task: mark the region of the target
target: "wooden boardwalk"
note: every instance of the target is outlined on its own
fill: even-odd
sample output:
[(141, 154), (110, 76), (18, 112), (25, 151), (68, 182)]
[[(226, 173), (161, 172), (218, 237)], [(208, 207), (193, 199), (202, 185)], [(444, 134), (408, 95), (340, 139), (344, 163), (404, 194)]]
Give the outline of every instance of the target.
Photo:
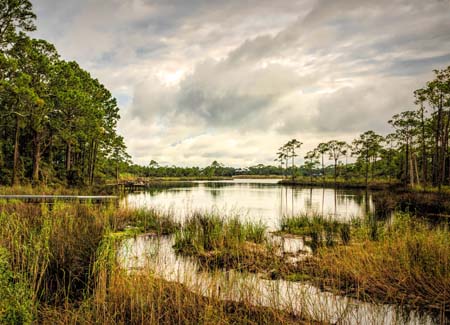
[(17, 200), (30, 203), (44, 203), (67, 202), (93, 203), (113, 202), (112, 201), (118, 200), (118, 196), (99, 196), (101, 195), (94, 196), (72, 195), (0, 195), (0, 200), (5, 200), (9, 201), (13, 200)]

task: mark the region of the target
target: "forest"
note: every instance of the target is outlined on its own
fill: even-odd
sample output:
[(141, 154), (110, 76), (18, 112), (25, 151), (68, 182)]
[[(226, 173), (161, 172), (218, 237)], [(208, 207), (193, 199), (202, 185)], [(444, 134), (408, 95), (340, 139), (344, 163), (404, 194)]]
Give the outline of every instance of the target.
[[(423, 87), (413, 92), (416, 109), (404, 111), (394, 115), (388, 122), (392, 129), (391, 133), (383, 136), (371, 130), (364, 132), (350, 143), (338, 140), (332, 140), (320, 143), (312, 150), (305, 153), (303, 170), (310, 176), (317, 175), (325, 176), (331, 173), (336, 181), (338, 176), (348, 179), (352, 177), (363, 177), (366, 184), (375, 179), (396, 180), (408, 186), (425, 186), (429, 185), (440, 188), (444, 185), (450, 184), (450, 151), (449, 142), (450, 120), (450, 66), (445, 69), (434, 71), (436, 77)], [(292, 139), (279, 148), (276, 159), (285, 170), (285, 175), (290, 175), (293, 179), (298, 173), (294, 162), (302, 143), (296, 139)], [(331, 168), (325, 166), (325, 161), (332, 161)], [(352, 163), (348, 163), (349, 159), (354, 159)]]
[(75, 62), (68, 62), (61, 59), (55, 46), (44, 40), (32, 38), (25, 33), (35, 31), (35, 17), (30, 1), (1, 1), (0, 6), (0, 153), (0, 184), (54, 184), (60, 183), (72, 185), (93, 184), (96, 178), (106, 175), (117, 175), (119, 166), (129, 160), (123, 139), (117, 132), (116, 127), (120, 116), (116, 100), (100, 81), (94, 78)]

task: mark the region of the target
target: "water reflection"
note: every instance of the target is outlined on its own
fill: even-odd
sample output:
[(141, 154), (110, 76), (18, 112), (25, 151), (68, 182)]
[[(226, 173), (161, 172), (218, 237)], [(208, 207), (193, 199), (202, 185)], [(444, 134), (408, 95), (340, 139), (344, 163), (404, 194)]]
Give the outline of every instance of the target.
[(275, 179), (262, 180), (240, 180), (213, 182), (196, 182), (196, 186), (168, 188), (160, 190), (129, 194), (125, 199), (125, 204), (140, 207), (153, 207), (163, 209), (169, 209), (181, 220), (195, 211), (215, 211), (222, 215), (237, 215), (242, 218), (265, 223), (271, 229), (277, 229), (281, 217), (299, 214), (299, 213), (320, 214), (344, 220), (356, 217), (362, 217), (374, 211), (371, 193), (363, 191), (326, 188), (305, 188), (280, 186)]
[[(233, 271), (219, 270), (215, 272), (209, 272), (199, 271), (196, 261), (192, 258), (177, 256), (172, 249), (173, 241), (172, 237), (143, 236), (125, 240), (118, 253), (119, 263), (128, 270), (150, 269), (157, 275), (167, 280), (182, 283), (191, 290), (202, 295), (226, 300), (243, 301), (256, 305), (279, 308), (320, 321), (327, 323), (350, 324), (431, 324), (435, 323), (434, 319), (426, 314), (420, 315), (415, 312), (407, 312), (393, 305), (379, 304), (373, 304), (321, 291), (315, 287), (306, 283), (292, 282), (281, 280), (269, 280), (257, 274), (241, 273)], [(303, 246), (294, 245), (294, 250), (303, 249)]]

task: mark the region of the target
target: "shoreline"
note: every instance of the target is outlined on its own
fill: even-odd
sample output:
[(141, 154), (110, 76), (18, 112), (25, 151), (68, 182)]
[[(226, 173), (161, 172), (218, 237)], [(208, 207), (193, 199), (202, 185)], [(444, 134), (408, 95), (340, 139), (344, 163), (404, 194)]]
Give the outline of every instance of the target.
[(397, 190), (403, 187), (403, 184), (396, 182), (370, 182), (366, 184), (365, 182), (351, 181), (345, 181), (339, 180), (335, 182), (334, 180), (312, 180), (296, 179), (283, 179), (277, 183), (281, 185), (294, 186), (303, 186), (326, 187), (338, 188), (359, 189), (382, 190)]

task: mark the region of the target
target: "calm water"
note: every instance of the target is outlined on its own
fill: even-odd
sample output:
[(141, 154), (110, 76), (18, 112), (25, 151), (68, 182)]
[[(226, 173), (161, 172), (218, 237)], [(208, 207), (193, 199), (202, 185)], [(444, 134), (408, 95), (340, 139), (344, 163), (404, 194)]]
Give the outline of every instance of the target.
[[(320, 321), (343, 324), (436, 324), (436, 320), (430, 315), (404, 311), (394, 305), (372, 304), (322, 291), (307, 283), (268, 279), (264, 275), (222, 270), (212, 272), (200, 271), (195, 259), (176, 255), (173, 249), (174, 240), (173, 236), (163, 236), (143, 235), (125, 240), (118, 253), (120, 264), (127, 270), (148, 270), (167, 280), (182, 283), (191, 290), (205, 296), (226, 300), (245, 301), (256, 305), (276, 307), (309, 317)], [(197, 182), (188, 187), (177, 187), (130, 194), (122, 202), (130, 206), (158, 208), (164, 210), (169, 209), (181, 220), (195, 211), (216, 211), (222, 216), (238, 216), (244, 219), (264, 222), (271, 230), (278, 229), (280, 220), (283, 216), (301, 213), (318, 213), (341, 219), (361, 217), (374, 212), (371, 193), (363, 191), (316, 188), (282, 187), (277, 184), (278, 180), (270, 179), (264, 180), (239, 179), (239, 180), (215, 182)], [(280, 254), (285, 253), (311, 252), (301, 238), (285, 238), (274, 235), (270, 240), (281, 242)]]
[[(173, 249), (174, 239), (170, 236), (159, 237), (151, 235), (143, 235), (125, 240), (118, 253), (119, 263), (127, 270), (151, 270), (154, 274), (167, 280), (182, 283), (190, 290), (204, 296), (217, 298), (222, 300), (245, 301), (254, 305), (274, 307), (311, 318), (326, 323), (351, 325), (356, 324), (366, 325), (391, 324), (429, 325), (438, 323), (432, 316), (425, 314), (420, 314), (413, 311), (407, 312), (393, 305), (367, 303), (355, 299), (334, 295), (328, 292), (323, 292), (317, 288), (307, 283), (278, 280), (270, 280), (259, 274), (243, 273), (230, 270), (218, 270), (214, 272), (199, 271), (198, 266), (195, 259), (176, 255)], [(293, 246), (288, 247), (282, 249), (290, 252)]]
[(263, 222), (271, 229), (276, 229), (279, 225), (280, 220), (283, 216), (303, 213), (328, 215), (340, 219), (346, 219), (365, 216), (369, 212), (373, 212), (373, 206), (371, 194), (364, 191), (334, 189), (330, 188), (305, 188), (281, 186), (277, 184), (278, 179), (265, 179), (261, 180), (249, 179), (235, 179), (235, 180), (215, 182), (198, 182), (188, 187), (177, 187), (130, 194), (125, 198), (125, 204), (138, 207), (151, 207), (165, 210), (170, 209), (180, 220), (196, 211), (214, 211), (224, 215), (238, 216), (243, 219)]

